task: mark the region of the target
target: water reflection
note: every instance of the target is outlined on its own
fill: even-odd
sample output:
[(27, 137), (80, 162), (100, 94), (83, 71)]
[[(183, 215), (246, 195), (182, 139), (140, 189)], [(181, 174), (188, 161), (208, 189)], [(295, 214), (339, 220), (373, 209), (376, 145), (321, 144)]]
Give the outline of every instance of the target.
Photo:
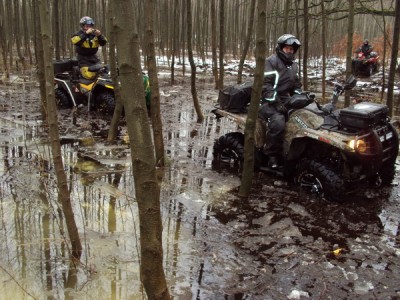
[[(349, 213), (347, 209), (295, 198), (289, 188), (276, 191), (266, 188), (275, 178), (259, 178), (260, 197), (246, 203), (226, 192), (239, 184), (239, 176), (222, 170), (218, 173), (212, 169), (212, 149), (214, 139), (237, 127), (225, 118), (217, 120), (207, 110), (204, 123), (199, 125), (194, 122), (196, 116), (190, 104), (177, 103), (172, 105), (181, 105), (179, 114), (167, 117), (166, 148), (171, 163), (165, 170), (161, 191), (165, 272), (172, 295), (186, 299), (227, 298), (241, 299), (246, 297), (246, 288), (263, 286), (257, 280), (265, 279), (272, 265), (282, 263), (282, 258), (273, 252), (289, 231), (282, 231), (277, 224), (288, 225), (287, 229), (317, 239), (321, 237), (332, 243), (342, 243), (346, 239), (361, 235), (377, 224), (381, 220), (383, 228), (382, 238), (390, 238), (393, 247), (398, 247), (398, 220), (388, 213), (394, 205), (372, 206), (357, 210), (359, 215)], [(77, 299), (88, 296), (101, 299), (135, 299), (144, 297), (139, 270), (139, 228), (132, 173), (129, 161), (130, 157), (126, 146), (110, 148), (100, 142), (90, 147), (69, 139), (63, 146), (62, 150), (74, 211), (84, 246), (81, 263), (72, 262), (68, 253), (63, 214), (57, 202), (56, 185), (51, 170), (48, 147), (33, 140), (25, 146), (16, 135), (7, 140), (3, 140), (0, 155), (1, 170), (0, 197), (0, 243), (1, 267), (9, 271), (15, 280), (5, 273), (0, 273), (6, 298), (24, 298), (28, 292), (38, 298)], [(310, 237), (303, 245), (305, 250), (312, 241)], [(335, 228), (347, 233), (345, 237), (338, 234)], [(367, 215), (370, 223), (359, 221)], [(293, 244), (304, 243), (299, 238)], [(15, 294), (8, 294), (8, 290), (14, 290)], [(322, 216), (312, 220), (310, 216)], [(394, 195), (390, 201), (397, 201)]]

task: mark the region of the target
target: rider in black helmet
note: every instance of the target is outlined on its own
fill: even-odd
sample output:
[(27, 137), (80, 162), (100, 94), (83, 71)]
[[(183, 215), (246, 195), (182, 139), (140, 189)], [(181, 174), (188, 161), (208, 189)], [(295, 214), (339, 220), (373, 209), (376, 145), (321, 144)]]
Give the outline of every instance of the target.
[(107, 43), (107, 39), (103, 36), (100, 30), (94, 28), (95, 23), (94, 23), (93, 19), (87, 16), (83, 16), (80, 21), (80, 25), (81, 29), (76, 33), (72, 36), (71, 41), (75, 45), (75, 49), (77, 54), (78, 62), (82, 75), (87, 79), (92, 79), (96, 74), (88, 71), (88, 66), (94, 65), (99, 63), (100, 61), (96, 55), (98, 51), (99, 46), (103, 46)]
[(372, 45), (370, 44), (368, 39), (365, 39), (363, 43), (358, 50), (358, 52), (363, 52), (365, 57), (365, 58), (369, 58), (373, 49)]
[(296, 93), (301, 93), (301, 83), (298, 76), (298, 65), (295, 61), (295, 55), (301, 45), (300, 41), (292, 34), (285, 34), (278, 38), (275, 53), (266, 59), (264, 72), (264, 81), (262, 97), (262, 105), (259, 113), (261, 117), (267, 121), (269, 130), (266, 137), (266, 145), (263, 152), (269, 157), (268, 164), (271, 168), (278, 168), (282, 157), (283, 147), (283, 142), (286, 119), (286, 112), (285, 103), (289, 101), (290, 97)]

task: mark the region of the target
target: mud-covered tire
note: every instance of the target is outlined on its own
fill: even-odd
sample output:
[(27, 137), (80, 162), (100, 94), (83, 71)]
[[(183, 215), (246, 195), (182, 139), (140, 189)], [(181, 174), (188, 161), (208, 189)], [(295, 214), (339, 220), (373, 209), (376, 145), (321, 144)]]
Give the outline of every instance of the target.
[(108, 92), (103, 92), (99, 94), (96, 98), (96, 103), (98, 103), (99, 109), (107, 113), (108, 114), (113, 114), (116, 104), (115, 97), (113, 93), (106, 91)]
[(70, 97), (64, 89), (58, 88), (56, 89), (55, 90), (55, 98), (56, 104), (58, 108), (70, 108), (73, 106)]
[(295, 184), (299, 186), (301, 190), (319, 197), (323, 197), (327, 200), (335, 202), (343, 202), (346, 190), (344, 180), (336, 173), (320, 162), (310, 159), (305, 158), (300, 161), (296, 168), (294, 180)]
[(223, 136), (216, 140), (213, 147), (213, 155), (215, 160), (222, 162), (226, 162), (233, 163), (241, 165), (243, 161), (244, 149), (244, 134), (237, 132), (232, 132), (234, 133), (229, 133)]
[(382, 166), (380, 172), (379, 170), (379, 175), (381, 179), (382, 183), (380, 184), (383, 186), (389, 186), (392, 182), (395, 177), (396, 170), (395, 165), (395, 163), (387, 163)]

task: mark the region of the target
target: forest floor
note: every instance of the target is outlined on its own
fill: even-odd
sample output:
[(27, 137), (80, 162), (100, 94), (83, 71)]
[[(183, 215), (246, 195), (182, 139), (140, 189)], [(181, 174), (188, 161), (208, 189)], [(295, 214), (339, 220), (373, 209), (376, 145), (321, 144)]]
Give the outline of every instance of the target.
[[(235, 126), (215, 118), (211, 112), (217, 95), (211, 79), (200, 77), (198, 87), (199, 96), (206, 118), (203, 124), (197, 124), (191, 101), (190, 79), (179, 77), (177, 86), (170, 86), (167, 78), (160, 78), (160, 84), (166, 152), (170, 161), (167, 173), (176, 173), (175, 177), (167, 174), (163, 185), (162, 208), (165, 219), (173, 220), (183, 228), (173, 230), (175, 242), (172, 246), (167, 243), (166, 249), (174, 249), (173, 253), (165, 252), (167, 280), (174, 298), (181, 299), (400, 299), (400, 170), (398, 161), (396, 176), (391, 187), (366, 190), (341, 204), (333, 203), (305, 196), (279, 178), (261, 173), (256, 174), (250, 198), (244, 201), (236, 194), (240, 176), (229, 168), (216, 168), (212, 163), (212, 146), (215, 139)], [(10, 138), (19, 134), (28, 139), (26, 131), (22, 133), (9, 126), (10, 121), (32, 124), (40, 120), (37, 85), (25, 87), (22, 83), (0, 85), (0, 96), (1, 144), (4, 162), (8, 160), (5, 147), (9, 145)], [(98, 146), (95, 151), (82, 147), (78, 151), (106, 166), (113, 165), (118, 157), (104, 157), (98, 149), (104, 146), (104, 137), (108, 129), (109, 117), (97, 112), (88, 113), (83, 106), (79, 110), (77, 126), (72, 124), (71, 110), (61, 110), (59, 116), (61, 138), (65, 140), (82, 140), (93, 135)], [(90, 283), (75, 289), (76, 299), (80, 299), (79, 292), (96, 293), (96, 279), (92, 278)], [(3, 163), (2, 180), (10, 181), (9, 163)], [(121, 122), (118, 148), (122, 145), (126, 135), (126, 129)], [(127, 294), (120, 299), (137, 298), (140, 292), (129, 290)], [(96, 278), (103, 275), (98, 261)], [(227, 82), (234, 83), (234, 77), (227, 75)], [(118, 284), (125, 287), (129, 284), (121, 279)], [(180, 209), (170, 210), (171, 202)], [(167, 225), (164, 234), (170, 235)], [(0, 254), (5, 255), (3, 248)]]

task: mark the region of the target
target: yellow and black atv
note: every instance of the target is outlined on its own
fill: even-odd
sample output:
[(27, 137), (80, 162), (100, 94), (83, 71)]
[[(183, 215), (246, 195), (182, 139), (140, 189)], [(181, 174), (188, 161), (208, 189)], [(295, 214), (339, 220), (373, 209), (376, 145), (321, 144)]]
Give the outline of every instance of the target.
[[(112, 114), (115, 108), (114, 86), (109, 74), (108, 66), (99, 64), (88, 67), (88, 71), (95, 73), (96, 75), (94, 79), (86, 79), (81, 76), (81, 72), (78, 66), (78, 60), (68, 59), (67, 60), (57, 61), (53, 63), (55, 76), (54, 80), (55, 86), (55, 97), (57, 102), (57, 106), (61, 108), (69, 108), (81, 105), (87, 105), (89, 110), (101, 110), (107, 113)], [(143, 74), (146, 102), (148, 109), (150, 105), (150, 87), (148, 77)]]

